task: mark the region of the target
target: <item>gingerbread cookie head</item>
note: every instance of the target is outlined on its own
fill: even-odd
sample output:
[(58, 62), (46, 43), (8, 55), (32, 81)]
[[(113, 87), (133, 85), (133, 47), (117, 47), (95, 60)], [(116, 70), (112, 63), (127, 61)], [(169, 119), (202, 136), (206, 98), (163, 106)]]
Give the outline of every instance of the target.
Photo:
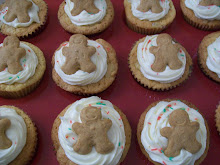
[(160, 13), (164, 10), (163, 9), (160, 4), (160, 0), (141, 0), (140, 4), (137, 8), (137, 10), (141, 11), (142, 12), (148, 12), (150, 10), (154, 13)]
[(6, 136), (6, 130), (10, 127), (11, 123), (9, 119), (5, 118), (1, 119), (0, 120), (0, 148), (1, 150), (10, 148), (12, 144), (11, 140), (7, 138), (9, 137)]
[(96, 6), (95, 7), (94, 0), (71, 0), (74, 4), (74, 8), (72, 9), (71, 14), (74, 16), (78, 15), (84, 10), (91, 14), (96, 14), (100, 11), (99, 10)]
[(155, 56), (154, 64), (153, 62), (151, 69), (156, 72), (163, 72), (166, 68), (168, 65), (172, 70), (176, 70), (181, 68), (183, 64), (182, 63), (178, 57), (178, 53), (181, 47), (181, 45), (177, 43), (173, 44), (173, 40), (171, 36), (167, 34), (159, 34), (157, 38), (157, 46), (153, 46), (150, 48), (150, 52)]
[(78, 136), (77, 142), (75, 143), (73, 147), (75, 152), (76, 152), (83, 155), (87, 154), (91, 152), (93, 147), (94, 146), (97, 152), (101, 154), (107, 154), (111, 152), (114, 148), (114, 144), (109, 140), (107, 133), (109, 129), (110, 129), (112, 125), (112, 121), (109, 119), (102, 119), (101, 111), (98, 108), (90, 106), (85, 108), (81, 111), (80, 116), (82, 123), (77, 123), (77, 122), (72, 125), (72, 129)]
[(204, 6), (208, 6), (213, 5), (220, 6), (220, 0), (201, 0), (199, 4), (200, 5)]
[(181, 150), (184, 149), (193, 154), (197, 153), (201, 148), (202, 147), (201, 143), (198, 142), (196, 138), (196, 134), (199, 129), (200, 126), (198, 122), (190, 122), (189, 116), (187, 112), (183, 110), (179, 109), (173, 111), (170, 115), (168, 120), (171, 127), (166, 127), (161, 129), (160, 131), (161, 135), (167, 138), (168, 139), (168, 143), (167, 147), (164, 151), (164, 154), (168, 157), (175, 157), (179, 155)]
[(18, 22), (23, 23), (29, 22), (30, 18), (28, 14), (28, 10), (32, 7), (33, 3), (27, 0), (6, 0), (6, 3), (5, 1), (7, 8), (8, 6), (8, 11), (5, 16), (6, 17), (4, 17), (7, 22), (11, 22), (15, 20), (17, 17), (18, 21)]
[(18, 38), (14, 36), (9, 36), (5, 38), (3, 43), (3, 47), (0, 48), (0, 71), (2, 71), (6, 68), (8, 67), (8, 72), (12, 74), (16, 74), (23, 69), (20, 63), (20, 59), (27, 54), (24, 48), (20, 48), (20, 42)]
[(64, 65), (63, 65), (61, 69), (62, 69), (64, 73), (69, 75), (73, 74), (77, 71), (80, 70), (90, 73), (96, 70), (96, 65), (91, 61), (91, 57), (96, 51), (95, 47), (89, 46), (88, 47), (87, 42), (88, 38), (86, 36), (79, 34), (78, 34), (71, 36), (71, 37), (69, 41), (69, 47), (64, 47), (62, 51), (63, 55), (66, 57), (66, 61)]

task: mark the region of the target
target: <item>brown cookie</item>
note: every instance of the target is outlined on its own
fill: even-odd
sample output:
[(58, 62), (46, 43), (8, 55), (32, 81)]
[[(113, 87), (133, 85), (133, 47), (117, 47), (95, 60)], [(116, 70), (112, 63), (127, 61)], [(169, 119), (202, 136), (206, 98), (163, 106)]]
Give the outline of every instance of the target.
[(159, 0), (141, 0), (140, 5), (137, 7), (137, 11), (138, 10), (142, 12), (146, 12), (150, 10), (154, 13), (159, 13), (163, 11), (162, 6), (161, 8)]
[(26, 53), (25, 49), (20, 47), (20, 42), (18, 38), (14, 36), (9, 36), (5, 38), (3, 42), (3, 47), (0, 48), (0, 71), (2, 71), (6, 68), (8, 68), (8, 72), (12, 74), (16, 74), (23, 69), (20, 63), (20, 59), (26, 55)]
[(188, 23), (196, 28), (203, 30), (219, 30), (220, 28), (220, 21), (218, 20), (209, 20), (197, 18), (194, 13), (194, 11), (186, 7), (185, 2), (185, 0), (180, 0), (180, 3), (181, 9), (183, 13), (184, 18)]
[(75, 152), (79, 153), (80, 154), (85, 155), (89, 154), (92, 150), (93, 146), (94, 146), (97, 152), (101, 154), (105, 154), (109, 153), (114, 149), (114, 145), (109, 139), (107, 133), (111, 127), (113, 122), (109, 119), (102, 119), (102, 115), (100, 110), (96, 107), (94, 107), (90, 106), (85, 108), (81, 111), (80, 116), (82, 123), (77, 122), (72, 125), (72, 129), (79, 137), (73, 147)]
[(220, 38), (220, 31), (216, 32), (215, 32), (208, 35), (204, 37), (199, 46), (198, 51), (198, 63), (200, 67), (204, 74), (213, 80), (219, 83), (220, 83), (220, 79), (216, 73), (211, 71), (207, 66), (206, 63), (208, 55), (208, 51), (207, 50), (208, 46), (214, 42), (215, 42), (215, 41), (219, 36)]
[[(118, 69), (118, 64), (115, 50), (114, 49), (109, 43), (104, 40), (100, 39), (98, 39), (95, 41), (102, 45), (105, 50), (107, 54), (107, 71), (103, 78), (99, 81), (96, 83), (89, 84), (84, 86), (76, 85), (72, 85), (68, 84), (62, 80), (60, 76), (57, 73), (54, 68), (55, 62), (55, 52), (54, 54), (52, 58), (52, 64), (53, 68), (52, 73), (52, 77), (56, 84), (63, 89), (67, 91), (75, 94), (84, 95), (90, 95), (99, 93), (103, 91), (109, 87), (112, 84), (116, 77)], [(64, 43), (62, 43), (58, 49), (54, 52), (59, 51)]]
[(114, 10), (113, 6), (111, 2), (111, 0), (106, 0), (107, 7), (106, 12), (106, 14), (104, 18), (99, 22), (92, 24), (88, 25), (78, 26), (72, 23), (70, 19), (67, 14), (66, 14), (64, 10), (64, 6), (66, 5), (65, 1), (62, 2), (59, 7), (58, 14), (58, 18), (61, 25), (65, 30), (71, 33), (75, 33), (87, 35), (90, 35), (102, 32), (103, 31), (108, 28), (111, 24), (114, 18)]
[[(72, 104), (68, 106), (58, 115), (53, 124), (51, 135), (51, 136), (55, 150), (57, 157), (57, 159), (60, 165), (67, 165), (65, 164), (73, 165), (77, 165), (77, 164), (68, 159), (59, 141), (58, 136), (58, 132), (59, 126), (61, 123), (60, 117), (64, 116), (64, 115), (67, 110)], [(131, 128), (129, 123), (126, 117), (126, 116), (118, 107), (114, 106), (114, 108), (119, 114), (120, 115), (124, 125), (124, 129), (125, 133), (126, 141), (124, 148), (124, 152), (123, 152), (120, 160), (117, 165), (121, 165), (120, 164), (125, 158), (127, 154), (130, 147), (131, 139)]]
[[(176, 11), (174, 6), (172, 0), (169, 0), (169, 4), (170, 8), (168, 13), (162, 18), (156, 21), (141, 20), (134, 16), (131, 9), (131, 4), (129, 0), (124, 0), (125, 13), (126, 21), (127, 24), (130, 29), (136, 32), (144, 34), (155, 34), (159, 33), (165, 29), (172, 23), (176, 16)], [(154, 3), (156, 3), (156, 1), (154, 0), (151, 1)]]
[[(144, 111), (140, 117), (137, 128), (137, 139), (141, 150), (143, 154), (147, 157), (149, 161), (156, 165), (162, 165), (159, 163), (154, 161), (150, 158), (143, 145), (141, 141), (141, 133), (144, 127), (145, 118), (148, 111), (152, 108), (156, 106), (159, 102), (164, 101), (169, 102), (177, 100), (182, 102), (191, 108), (198, 110), (198, 108), (196, 106), (189, 102), (184, 100), (172, 99), (165, 99), (163, 100), (159, 100), (161, 101), (154, 102), (147, 107), (145, 111)], [(195, 165), (199, 165), (205, 158), (208, 152), (210, 140), (210, 134), (209, 130), (208, 125), (203, 115), (207, 132), (206, 147), (206, 148), (202, 156), (197, 160), (196, 159)], [(200, 114), (202, 115), (201, 112)]]
[(10, 127), (11, 123), (9, 119), (7, 118), (2, 118), (4, 119), (0, 119), (0, 147), (1, 151), (3, 149), (7, 149), (11, 147), (12, 143), (10, 139), (6, 136), (6, 132), (9, 127)]
[(4, 17), (7, 22), (11, 22), (15, 20), (17, 18), (18, 18), (18, 22), (22, 23), (29, 22), (30, 18), (28, 14), (28, 10), (32, 7), (32, 2), (25, 0), (18, 0), (20, 1), (16, 0), (17, 1), (11, 0), (6, 0), (5, 2), (8, 8), (8, 10), (5, 16), (6, 17)]
[(20, 153), (13, 161), (8, 164), (11, 165), (25, 165), (30, 164), (30, 163), (34, 156), (36, 151), (37, 143), (38, 140), (37, 135), (37, 129), (35, 125), (29, 116), (22, 110), (16, 107), (7, 105), (4, 105), (0, 107), (14, 109), (18, 115), (19, 115), (23, 118), (27, 128), (26, 143), (24, 147)]
[(218, 0), (201, 0), (199, 4), (200, 5), (204, 6), (208, 6), (213, 5), (220, 6), (220, 1)]
[(95, 6), (94, 1), (95, 0), (71, 0), (74, 4), (74, 8), (72, 9), (71, 14), (74, 16), (78, 15), (84, 10), (88, 12), (88, 13), (92, 13), (95, 14), (99, 12), (99, 9)]
[(87, 40), (89, 39), (85, 36), (80, 34), (76, 34), (72, 36), (71, 35), (69, 42), (69, 47), (64, 47), (62, 51), (63, 55), (66, 57), (66, 61), (64, 65), (62, 67), (63, 72), (69, 75), (73, 74), (77, 71), (80, 70), (90, 73), (96, 70), (96, 66), (95, 65), (91, 60), (91, 56), (95, 54), (96, 50), (94, 47), (90, 46), (87, 45)]
[(187, 80), (191, 74), (192, 68), (192, 61), (191, 57), (188, 53), (186, 49), (181, 45), (181, 49), (185, 52), (186, 60), (185, 72), (184, 73), (181, 78), (173, 82), (167, 83), (160, 83), (159, 81), (151, 80), (147, 79), (142, 73), (140, 69), (140, 65), (137, 58), (137, 48), (139, 43), (144, 42), (145, 38), (145, 37), (136, 42), (129, 55), (128, 60), (129, 67), (131, 71), (132, 74), (137, 81), (138, 82), (145, 87), (147, 87), (150, 89), (160, 91), (164, 91), (169, 90), (178, 86)]

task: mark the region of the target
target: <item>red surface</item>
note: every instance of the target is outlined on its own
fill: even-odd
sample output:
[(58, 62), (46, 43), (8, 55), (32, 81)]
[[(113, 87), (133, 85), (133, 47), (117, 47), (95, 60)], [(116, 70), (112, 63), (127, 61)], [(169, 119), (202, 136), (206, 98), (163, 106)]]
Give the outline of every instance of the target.
[[(197, 50), (200, 43), (204, 36), (210, 33), (202, 31), (192, 27), (184, 21), (179, 4), (179, 0), (173, 0), (177, 11), (177, 16), (172, 25), (164, 32), (168, 33), (185, 47), (193, 59), (194, 67), (191, 77), (183, 84), (177, 88), (167, 92), (157, 92), (149, 90), (139, 85), (133, 78), (128, 67), (128, 55), (135, 41), (145, 36), (132, 31), (126, 26), (123, 4), (123, 0), (112, 0), (115, 10), (115, 18), (113, 24), (105, 31), (98, 35), (90, 36), (91, 39), (101, 38), (111, 43), (117, 53), (119, 68), (118, 74), (114, 83), (105, 91), (97, 96), (110, 101), (121, 109), (127, 116), (133, 131), (131, 146), (130, 150), (125, 160), (122, 165), (145, 164), (151, 164), (140, 151), (136, 138), (136, 127), (141, 114), (149, 104), (155, 101), (167, 98), (175, 98), (188, 100), (197, 106), (204, 116), (208, 123), (211, 134), (210, 141), (210, 146), (207, 157), (202, 164), (217, 164), (214, 162), (220, 162), (220, 137), (216, 129), (214, 118), (216, 106), (220, 100), (220, 85), (214, 82), (208, 78), (202, 73), (197, 64)], [(59, 113), (68, 105), (83, 97), (77, 96), (67, 92), (56, 86), (51, 77), (51, 59), (54, 52), (61, 43), (68, 40), (71, 35), (62, 29), (58, 21), (57, 16), (58, 7), (62, 0), (50, 1), (52, 0), (44, 0), (48, 3), (49, 9), (49, 15), (48, 24), (43, 32), (31, 39), (25, 40), (39, 47), (44, 53), (47, 63), (47, 69), (42, 82), (38, 88), (29, 95), (23, 98), (15, 100), (11, 100), (0, 98), (0, 105), (13, 105), (22, 109), (29, 114), (38, 127), (38, 133), (39, 143), (37, 152), (33, 162), (34, 165), (40, 164), (42, 165), (51, 164), (55, 165), (58, 164), (53, 148), (50, 136), (53, 122)], [(1, 34), (0, 41), (2, 42), (4, 38)]]

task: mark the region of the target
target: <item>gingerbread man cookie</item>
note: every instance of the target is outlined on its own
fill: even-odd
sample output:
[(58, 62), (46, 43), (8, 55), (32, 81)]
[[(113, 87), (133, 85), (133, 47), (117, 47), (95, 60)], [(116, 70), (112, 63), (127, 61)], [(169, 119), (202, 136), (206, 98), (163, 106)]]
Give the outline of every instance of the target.
[(5, 133), (6, 133), (6, 130), (10, 127), (11, 123), (9, 119), (5, 118), (1, 119), (0, 120), (0, 149), (7, 149), (11, 147), (12, 143), (10, 139), (8, 139), (8, 138)]
[(30, 18), (28, 14), (28, 10), (32, 7), (32, 2), (25, 0), (6, 0), (6, 3), (5, 1), (7, 8), (8, 6), (8, 11), (5, 16), (6, 17), (4, 17), (7, 22), (11, 22), (15, 20), (17, 18), (18, 18), (18, 22), (22, 23), (29, 22)]
[(137, 8), (137, 10), (141, 11), (142, 12), (146, 12), (150, 10), (154, 13), (159, 13), (163, 11), (162, 7), (161, 6), (159, 1), (161, 0), (141, 0), (140, 4)]
[(16, 74), (23, 69), (20, 63), (20, 59), (27, 54), (24, 48), (20, 48), (20, 42), (18, 38), (14, 36), (9, 36), (4, 39), (3, 46), (4, 47), (0, 48), (0, 71), (3, 71), (7, 66), (8, 68), (8, 72), (12, 74)]
[(198, 4), (204, 6), (208, 6), (213, 5), (220, 6), (220, 0), (203, 0)]
[(91, 57), (96, 51), (95, 47), (87, 46), (87, 42), (88, 38), (85, 36), (80, 34), (76, 34), (76, 35), (71, 36), (69, 42), (69, 47), (64, 47), (62, 51), (63, 55), (66, 57), (66, 61), (64, 65), (63, 65), (61, 69), (62, 69), (64, 73), (69, 75), (73, 74), (77, 71), (80, 70), (90, 73), (96, 70), (96, 65), (91, 61)]
[(193, 154), (197, 153), (201, 148), (202, 147), (201, 143), (198, 142), (196, 138), (196, 133), (199, 129), (200, 126), (198, 122), (190, 122), (189, 116), (187, 112), (183, 110), (179, 109), (178, 110), (174, 110), (170, 115), (168, 120), (171, 127), (166, 127), (161, 129), (160, 131), (161, 135), (167, 138), (168, 139), (168, 143), (167, 147), (164, 152), (164, 154), (168, 157), (175, 157), (179, 155), (182, 148)]
[(76, 152), (83, 155), (87, 154), (91, 152), (93, 147), (94, 146), (97, 152), (101, 154), (105, 154), (109, 153), (114, 149), (114, 145), (108, 138), (107, 132), (111, 127), (113, 122), (109, 119), (103, 119), (102, 121), (102, 116), (101, 112), (98, 108), (90, 106), (85, 108), (81, 111), (80, 116), (82, 123), (75, 122), (72, 126), (73, 131), (78, 135), (78, 138), (76, 143), (75, 143), (73, 147), (75, 152)]
[(152, 65), (152, 70), (156, 72), (163, 72), (166, 68), (167, 64), (170, 68), (170, 69), (175, 70), (179, 69), (182, 67), (182, 63), (179, 59), (178, 57), (178, 53), (181, 47), (181, 45), (177, 43), (173, 44), (172, 41), (173, 41), (171, 36), (167, 34), (159, 34), (157, 38), (157, 45), (159, 46), (153, 46), (150, 48), (150, 52), (155, 55), (155, 60), (153, 64)]
[(74, 4), (74, 8), (72, 9), (71, 14), (74, 16), (78, 15), (84, 10), (91, 14), (95, 14), (99, 12), (99, 9), (95, 6), (94, 1), (95, 0), (71, 0)]

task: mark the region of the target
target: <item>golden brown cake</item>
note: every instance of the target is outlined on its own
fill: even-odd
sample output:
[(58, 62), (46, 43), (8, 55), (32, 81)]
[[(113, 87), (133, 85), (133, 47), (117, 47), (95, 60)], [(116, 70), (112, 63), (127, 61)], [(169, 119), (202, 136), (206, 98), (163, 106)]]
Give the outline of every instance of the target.
[(0, 112), (1, 116), (0, 121), (0, 127), (1, 131), (0, 132), (3, 133), (0, 137), (0, 153), (2, 156), (0, 162), (0, 164), (18, 165), (25, 165), (29, 164), (33, 157), (35, 153), (37, 144), (37, 130), (34, 123), (32, 121), (27, 114), (17, 107), (4, 105), (5, 106), (0, 106)]
[(70, 41), (62, 43), (58, 49), (56, 50), (52, 59), (52, 64), (53, 68), (52, 75), (53, 79), (58, 86), (67, 91), (73, 93), (83, 95), (89, 95), (99, 93), (106, 89), (112, 84), (115, 79), (118, 69), (118, 65), (115, 51), (109, 43), (101, 39), (97, 39), (96, 41), (90, 40), (82, 34), (77, 34), (70, 37)]
[(129, 55), (129, 67), (134, 78), (142, 85), (149, 88), (154, 90), (158, 90), (162, 91), (167, 90), (174, 88), (178, 86), (186, 80), (187, 80), (191, 73), (192, 67), (192, 60), (186, 49), (174, 40), (168, 34), (164, 33), (165, 34), (154, 35), (143, 38), (136, 42)]
[(114, 9), (111, 0), (98, 0), (94, 2), (94, 0), (85, 1), (75, 0), (67, 0), (62, 2), (59, 8), (58, 14), (58, 18), (61, 25), (65, 30), (71, 33), (78, 33), (86, 35), (90, 35), (102, 32), (103, 31), (109, 27), (113, 20), (114, 16)]
[[(66, 107), (57, 117), (54, 122), (51, 134), (52, 139), (58, 161), (60, 165), (69, 164), (73, 165), (78, 164), (115, 164), (119, 165), (125, 158), (129, 149), (131, 141), (131, 129), (128, 121), (126, 117), (122, 111), (111, 103), (109, 101), (103, 100), (95, 96), (90, 97), (81, 99)], [(108, 136), (106, 138), (106, 131)]]
[(213, 1), (211, 0), (193, 0), (195, 1), (189, 0), (180, 0), (180, 4), (185, 20), (191, 25), (199, 29), (204, 30), (219, 30), (220, 28), (220, 1), (211, 2)]
[(136, 32), (144, 34), (154, 34), (159, 33), (163, 30), (167, 28), (173, 21), (174, 20), (176, 15), (176, 11), (174, 6), (172, 0), (124, 0), (125, 14), (127, 24), (129, 28)]
[(205, 36), (200, 45), (198, 51), (198, 62), (200, 67), (205, 74), (206, 75), (213, 80), (219, 83), (220, 83), (220, 58), (219, 60), (220, 52), (220, 31), (218, 31)]
[(46, 62), (42, 51), (37, 47), (29, 43), (25, 42), (20, 42), (18, 38), (13, 36), (9, 36), (4, 39), (4, 42), (0, 46), (0, 96), (8, 98), (15, 98), (22, 97), (28, 94), (36, 88), (39, 84), (44, 74), (46, 67)]
[(205, 158), (207, 154), (209, 147), (209, 143), (210, 135), (208, 126), (206, 121), (203, 116), (199, 113), (197, 108), (192, 104), (186, 101), (180, 100), (169, 99), (165, 99), (157, 102), (152, 103), (142, 114), (139, 120), (137, 131), (138, 142), (143, 153), (152, 163), (156, 165), (165, 164), (193, 164), (197, 165), (201, 163)]

